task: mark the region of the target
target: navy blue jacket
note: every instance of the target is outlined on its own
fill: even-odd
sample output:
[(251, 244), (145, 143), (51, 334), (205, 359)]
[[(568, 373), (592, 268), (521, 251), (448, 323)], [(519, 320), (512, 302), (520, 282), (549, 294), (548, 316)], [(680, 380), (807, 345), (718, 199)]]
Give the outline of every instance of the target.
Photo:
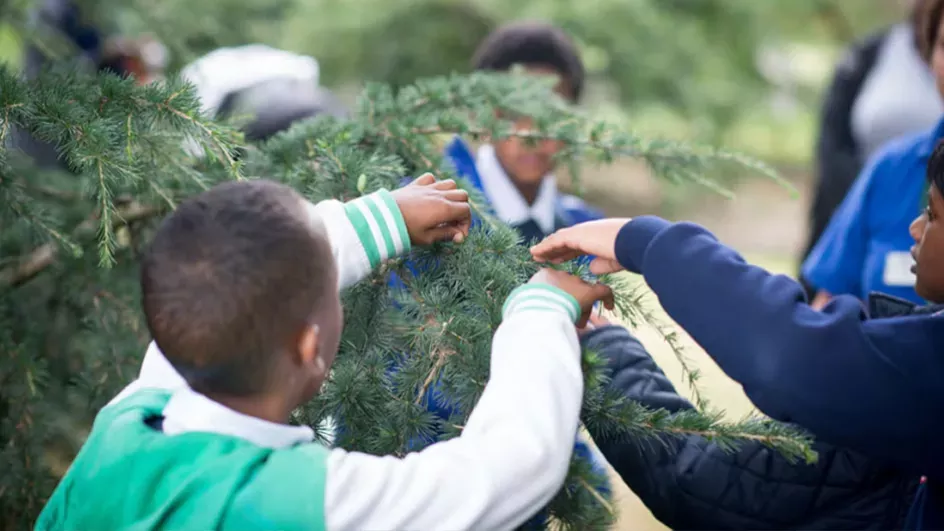
[[(843, 529), (876, 530), (901, 529), (919, 481), (918, 475), (904, 472), (886, 462), (874, 460), (854, 451), (819, 442), (814, 445), (820, 460), (811, 466), (801, 462), (791, 463), (779, 454), (757, 442), (745, 442), (733, 454), (697, 435), (657, 440), (618, 440), (591, 433), (602, 453), (627, 485), (662, 523), (674, 529)], [(607, 360), (611, 388), (628, 399), (639, 402), (650, 408), (676, 412), (692, 409), (693, 405), (681, 397), (638, 340), (622, 327), (608, 326), (589, 332), (582, 340), (584, 345)]]
[(825, 442), (850, 448), (890, 463), (907, 473), (926, 475), (906, 524), (908, 529), (944, 529), (944, 418), (944, 316), (940, 312), (872, 319), (863, 304), (852, 296), (837, 296), (821, 312), (810, 308), (800, 285), (792, 279), (751, 266), (702, 227), (689, 223), (671, 223), (656, 217), (640, 217), (624, 225), (615, 242), (615, 252), (620, 263), (630, 271), (642, 273), (667, 313), (698, 342), (730, 377), (742, 384), (747, 395), (759, 409), (774, 419), (801, 425)]

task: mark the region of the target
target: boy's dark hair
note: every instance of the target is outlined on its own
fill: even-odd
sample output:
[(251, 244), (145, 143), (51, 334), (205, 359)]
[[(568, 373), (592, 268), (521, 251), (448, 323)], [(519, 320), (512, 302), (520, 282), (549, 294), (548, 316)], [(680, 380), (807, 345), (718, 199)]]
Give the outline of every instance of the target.
[(939, 193), (944, 194), (944, 140), (937, 143), (928, 161), (926, 176), (928, 183), (936, 187)]
[(330, 269), (334, 267), (329, 242), (310, 227), (301, 197), (288, 187), (266, 180), (227, 182), (182, 203), (161, 225), (142, 260), (141, 281), (146, 322), (156, 343), (171, 364), (197, 392), (237, 396), (258, 394), (270, 386), (276, 355), (296, 344), (300, 330), (310, 324), (327, 289), (335, 289)]
[(479, 46), (473, 58), (473, 65), (476, 70), (493, 71), (507, 71), (515, 65), (530, 66), (541, 66), (552, 69), (566, 82), (574, 101), (579, 100), (583, 88), (585, 75), (584, 67), (574, 42), (562, 29), (547, 23), (531, 21), (522, 21), (508, 24), (500, 27), (491, 33)]
[(944, 14), (944, 0), (916, 0), (913, 9), (912, 19), (914, 22), (916, 39), (917, 39), (919, 51), (926, 62), (930, 63), (936, 42), (942, 17)]

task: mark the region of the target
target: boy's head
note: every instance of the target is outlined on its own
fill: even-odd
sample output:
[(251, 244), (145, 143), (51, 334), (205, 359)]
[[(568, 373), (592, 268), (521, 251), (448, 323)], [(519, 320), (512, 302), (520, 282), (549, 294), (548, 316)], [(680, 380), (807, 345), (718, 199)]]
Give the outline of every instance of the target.
[[(561, 96), (573, 102), (579, 100), (584, 84), (584, 68), (575, 44), (563, 30), (546, 23), (525, 21), (512, 23), (498, 28), (485, 39), (474, 55), (473, 63), (475, 70), (488, 71), (508, 71), (517, 64), (533, 74), (555, 75), (559, 80), (556, 90)], [(496, 153), (500, 163), (519, 189), (527, 189), (535, 192), (542, 179), (553, 170), (553, 156), (561, 149), (560, 142), (544, 141), (530, 147), (524, 140), (512, 137), (495, 143)], [(525, 130), (531, 127), (530, 119), (522, 119), (515, 123), (516, 129)]]
[(194, 390), (215, 397), (257, 397), (277, 393), (293, 406), (310, 399), (320, 387), (334, 359), (340, 339), (343, 318), (337, 287), (337, 270), (325, 230), (317, 221), (309, 219), (304, 199), (289, 188), (266, 180), (227, 182), (182, 203), (161, 225), (142, 261), (143, 304), (148, 327), (160, 350)]
[(927, 170), (927, 179), (929, 183), (928, 206), (911, 224), (910, 233), (916, 243), (910, 251), (915, 261), (913, 268), (917, 278), (915, 288), (919, 296), (932, 303), (944, 303), (944, 142), (939, 142), (935, 148), (929, 160)]

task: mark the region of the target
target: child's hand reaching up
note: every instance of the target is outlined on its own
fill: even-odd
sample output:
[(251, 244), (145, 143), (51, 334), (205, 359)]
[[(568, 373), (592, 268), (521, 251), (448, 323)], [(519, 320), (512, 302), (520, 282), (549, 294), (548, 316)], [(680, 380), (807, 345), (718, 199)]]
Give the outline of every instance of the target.
[(427, 245), (441, 241), (461, 242), (468, 234), (471, 222), (471, 213), (467, 192), (458, 188), (456, 182), (452, 180), (437, 181), (432, 174), (427, 173), (406, 186), (391, 192), (402, 214), (412, 245)]
[(556, 232), (531, 248), (531, 253), (536, 261), (558, 264), (585, 255), (591, 255), (597, 257), (590, 263), (590, 271), (597, 275), (616, 272), (623, 269), (616, 258), (615, 243), (620, 230), (631, 219), (625, 218), (612, 218), (582, 223)]
[(586, 326), (596, 301), (602, 301), (606, 308), (612, 310), (614, 306), (614, 299), (612, 291), (608, 286), (601, 284), (590, 284), (575, 276), (562, 271), (550, 269), (542, 269), (531, 278), (530, 283), (547, 284), (565, 292), (573, 297), (577, 302), (580, 308), (580, 317), (576, 324), (578, 329)]

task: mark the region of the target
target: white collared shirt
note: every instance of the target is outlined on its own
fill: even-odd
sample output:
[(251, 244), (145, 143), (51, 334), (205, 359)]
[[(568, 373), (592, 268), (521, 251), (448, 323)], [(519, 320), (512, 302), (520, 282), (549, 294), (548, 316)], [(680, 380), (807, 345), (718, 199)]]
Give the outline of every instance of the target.
[(533, 219), (545, 234), (554, 233), (558, 191), (555, 176), (551, 174), (546, 175), (541, 184), (536, 198), (533, 204), (529, 205), (500, 164), (493, 145), (485, 144), (478, 149), (476, 159), (476, 168), (479, 174), (484, 194), (488, 198), (496, 216), (502, 221), (511, 225), (517, 225)]
[(294, 426), (272, 422), (237, 412), (189, 388), (185, 387), (174, 392), (163, 411), (164, 422), (162, 428), (163, 432), (169, 435), (191, 432), (199, 432), (216, 433), (241, 438), (261, 447), (274, 448), (284, 448), (313, 441), (315, 432), (307, 426)]

